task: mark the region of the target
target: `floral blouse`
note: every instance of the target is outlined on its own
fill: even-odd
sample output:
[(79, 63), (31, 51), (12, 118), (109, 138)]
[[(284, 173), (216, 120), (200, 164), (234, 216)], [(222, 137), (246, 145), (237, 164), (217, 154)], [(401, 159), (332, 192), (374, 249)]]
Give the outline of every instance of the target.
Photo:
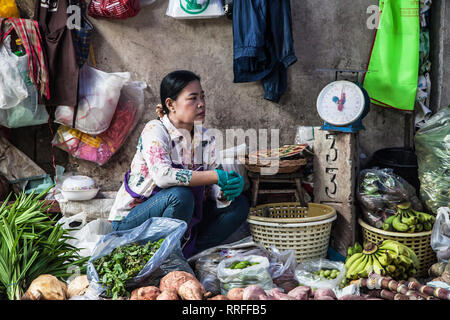
[[(219, 167), (216, 161), (214, 137), (207, 135), (206, 129), (199, 125), (194, 125), (194, 136), (191, 143), (182, 134), (171, 122), (166, 114), (161, 120), (151, 120), (145, 126), (138, 141), (137, 150), (131, 164), (128, 182), (129, 188), (134, 192), (145, 197), (149, 197), (157, 185), (160, 188), (167, 188), (173, 186), (187, 186), (191, 179), (193, 171), (202, 170), (213, 170)], [(108, 220), (113, 221), (119, 221), (126, 217), (130, 210), (141, 202), (132, 197), (125, 189), (123, 181), (110, 212)], [(224, 203), (217, 199), (219, 190), (217, 185), (213, 185), (212, 189), (218, 206), (224, 206)], [(172, 164), (182, 165), (175, 169)]]

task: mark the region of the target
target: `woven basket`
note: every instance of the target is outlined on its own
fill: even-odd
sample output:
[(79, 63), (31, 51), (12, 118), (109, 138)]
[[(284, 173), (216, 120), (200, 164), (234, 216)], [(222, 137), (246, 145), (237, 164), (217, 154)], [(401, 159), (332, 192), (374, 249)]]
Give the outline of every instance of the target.
[[(279, 160), (278, 165), (278, 170), (272, 174), (288, 173), (292, 173), (298, 171), (302, 166), (306, 165), (307, 161), (306, 159), (300, 158), (302, 159), (288, 160)], [(257, 172), (257, 173), (261, 172), (262, 167), (263, 168), (270, 168), (270, 164), (266, 165), (255, 163), (257, 164), (250, 164), (248, 159), (246, 159), (244, 164), (247, 170), (253, 172)]]
[(397, 241), (407, 246), (415, 252), (419, 261), (420, 265), (418, 270), (417, 277), (428, 277), (428, 270), (437, 260), (436, 255), (430, 244), (432, 231), (429, 231), (417, 233), (403, 233), (387, 231), (373, 227), (369, 225), (360, 219), (358, 219), (358, 223), (361, 225), (363, 232), (363, 240), (375, 243), (389, 239)]
[(255, 242), (261, 243), (268, 251), (272, 245), (281, 251), (292, 249), (294, 251), (297, 262), (318, 258), (322, 258), (326, 257), (331, 231), (332, 222), (337, 218), (335, 209), (326, 205), (311, 203), (308, 204), (308, 208), (303, 207), (297, 202), (288, 202), (284, 203), (274, 203), (261, 205), (251, 208), (248, 220), (250, 231)]

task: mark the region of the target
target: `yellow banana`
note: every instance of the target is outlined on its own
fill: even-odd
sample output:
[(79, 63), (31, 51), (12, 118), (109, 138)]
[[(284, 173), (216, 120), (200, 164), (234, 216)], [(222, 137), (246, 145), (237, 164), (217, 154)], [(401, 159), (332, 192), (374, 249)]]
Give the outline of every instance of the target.
[(387, 255), (382, 253), (377, 252), (376, 256), (378, 260), (382, 266), (386, 266), (390, 263), (388, 263)]

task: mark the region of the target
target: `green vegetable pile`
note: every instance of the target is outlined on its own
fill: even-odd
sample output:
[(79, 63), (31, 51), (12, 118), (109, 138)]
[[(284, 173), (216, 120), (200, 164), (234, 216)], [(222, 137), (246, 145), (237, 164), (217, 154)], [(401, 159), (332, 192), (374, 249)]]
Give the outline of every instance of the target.
[(236, 261), (232, 262), (230, 266), (229, 265), (229, 269), (242, 269), (255, 265), (259, 264), (259, 262), (254, 262), (252, 263), (246, 260), (242, 261)]
[(340, 273), (341, 272), (337, 269), (322, 269), (312, 273), (319, 278), (316, 279), (322, 278), (323, 279), (329, 279), (327, 280), (335, 279)]
[(19, 300), (34, 279), (43, 274), (49, 274), (63, 279), (73, 275), (69, 267), (79, 267), (81, 273), (85, 272), (88, 258), (80, 258), (78, 253), (79, 249), (66, 242), (71, 238), (68, 234), (70, 230), (63, 229), (61, 224), (55, 222), (57, 216), (51, 217), (45, 212), (52, 206), (45, 203), (41, 198), (47, 194), (50, 187), (36, 196), (33, 192), (27, 195), (23, 192), (16, 198), (15, 202), (8, 204), (11, 193), (0, 207), (0, 296), (5, 294), (9, 300)]
[(134, 243), (114, 248), (111, 253), (93, 261), (93, 264), (99, 277), (99, 282), (107, 287), (106, 295), (114, 299), (118, 299), (120, 297), (129, 297), (130, 295), (125, 286), (125, 282), (137, 276), (139, 273), (160, 247), (164, 239), (164, 238), (154, 242), (149, 241), (144, 245)]

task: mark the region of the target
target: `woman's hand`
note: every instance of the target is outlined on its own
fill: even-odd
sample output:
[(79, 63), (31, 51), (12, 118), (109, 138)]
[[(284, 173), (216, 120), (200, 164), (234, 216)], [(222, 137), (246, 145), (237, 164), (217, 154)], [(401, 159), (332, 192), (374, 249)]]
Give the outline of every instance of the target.
[(224, 194), (227, 198), (228, 200), (232, 201), (242, 193), (244, 186), (244, 180), (242, 176), (237, 173), (233, 170), (228, 175), (228, 179), (226, 185), (222, 188), (221, 188), (224, 192)]

